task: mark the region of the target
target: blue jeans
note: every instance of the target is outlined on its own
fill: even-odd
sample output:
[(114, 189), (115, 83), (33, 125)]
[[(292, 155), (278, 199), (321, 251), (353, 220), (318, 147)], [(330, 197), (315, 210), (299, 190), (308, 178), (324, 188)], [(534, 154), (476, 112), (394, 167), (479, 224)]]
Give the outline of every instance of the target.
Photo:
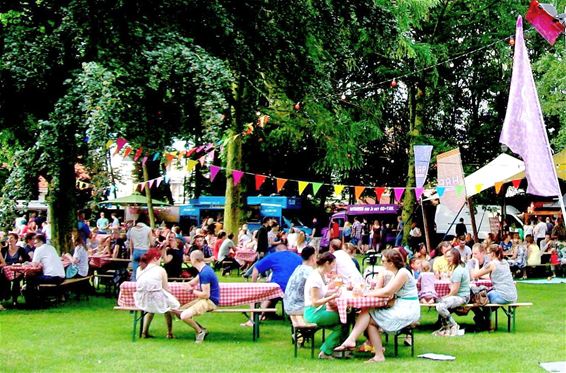
[(139, 266), (140, 257), (148, 251), (145, 249), (138, 249), (134, 248), (133, 252), (132, 261), (132, 268), (133, 272), (131, 277), (131, 281), (136, 281), (136, 277), (137, 269)]
[(488, 295), (489, 303), (498, 304), (506, 304), (511, 303), (503, 298), (497, 291), (493, 290), (492, 290), (486, 295)]

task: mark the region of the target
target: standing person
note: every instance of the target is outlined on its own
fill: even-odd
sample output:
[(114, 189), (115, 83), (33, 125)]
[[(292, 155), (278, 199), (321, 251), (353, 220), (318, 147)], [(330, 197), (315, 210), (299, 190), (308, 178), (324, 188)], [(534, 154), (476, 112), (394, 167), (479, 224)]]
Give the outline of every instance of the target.
[(262, 225), (257, 232), (256, 236), (257, 244), (257, 251), (260, 258), (266, 255), (268, 251), (269, 246), (268, 239), (268, 233), (270, 230), (270, 225), (271, 219), (265, 216), (262, 221)]
[(558, 217), (556, 220), (555, 225), (552, 230), (551, 234), (551, 238), (557, 240), (562, 241), (566, 240), (566, 226), (565, 228), (563, 217)]
[(540, 243), (544, 240), (546, 234), (547, 226), (542, 216), (538, 216), (538, 222), (535, 226), (533, 230), (533, 237), (536, 241), (536, 245), (540, 247)]
[(88, 238), (91, 236), (91, 232), (89, 227), (85, 220), (85, 216), (83, 212), (79, 212), (78, 217), (77, 228), (82, 240), (86, 243)]
[(167, 327), (167, 338), (170, 339), (174, 338), (172, 330), (172, 311), (177, 310), (180, 305), (177, 299), (171, 294), (168, 283), (168, 279), (166, 271), (159, 265), (161, 257), (161, 253), (156, 249), (150, 249), (140, 257), (142, 263), (147, 263), (146, 268), (138, 267), (136, 275), (137, 281), (134, 296), (135, 306), (147, 313), (144, 318), (142, 333), (142, 338), (153, 338), (149, 333), (149, 328), (155, 313), (164, 314)]
[(109, 220), (105, 217), (105, 213), (103, 212), (100, 213), (100, 218), (97, 220), (96, 225), (100, 234), (107, 234), (107, 233), (109, 226)]
[(381, 234), (382, 232), (380, 223), (377, 219), (373, 222), (372, 229), (372, 238), (371, 249), (374, 251), (379, 251), (381, 243)]
[(307, 246), (306, 236), (304, 232), (301, 230), (299, 230), (296, 243), (297, 253), (300, 254), (301, 254), (302, 250)]
[(282, 243), (280, 236), (279, 228), (279, 224), (275, 222), (273, 222), (271, 226), (271, 230), (268, 233), (268, 254), (275, 252), (275, 250), (276, 246)]
[(362, 224), (362, 243), (361, 250), (364, 255), (369, 249), (369, 240), (370, 236), (369, 232), (370, 228), (367, 219), (364, 218)]
[(183, 245), (181, 240), (176, 237), (175, 233), (170, 232), (167, 237), (164, 247), (162, 250), (162, 256), (164, 264), (164, 268), (167, 274), (167, 278), (177, 278), (181, 277), (182, 268), (183, 260)]
[(329, 252), (324, 252), (316, 262), (316, 269), (311, 272), (304, 285), (304, 315), (305, 321), (315, 323), (319, 326), (332, 330), (320, 348), (319, 359), (332, 359), (333, 349), (341, 343), (342, 337), (342, 326), (340, 322), (338, 311), (329, 311), (325, 305), (330, 302), (333, 302), (340, 294), (340, 288), (329, 287), (326, 281), (326, 277), (332, 272), (334, 266), (335, 256)]
[(464, 219), (460, 217), (458, 225), (457, 223), (455, 228), (456, 236), (458, 237), (465, 236), (467, 233), (467, 228), (465, 224), (464, 223)]
[(356, 216), (354, 219), (354, 222), (352, 226), (351, 241), (351, 243), (355, 245), (359, 250), (361, 246), (362, 232), (362, 224), (360, 221), (359, 217)]
[(218, 279), (210, 266), (206, 265), (202, 251), (196, 250), (190, 254), (191, 265), (198, 270), (198, 275), (188, 283), (188, 287), (197, 298), (180, 308), (184, 311), (178, 313), (181, 319), (195, 330), (196, 335), (195, 339), (195, 343), (202, 343), (208, 334), (208, 330), (198, 323), (194, 318), (217, 308), (220, 298), (220, 292)]
[(454, 336), (458, 335), (459, 326), (450, 314), (451, 310), (460, 307), (468, 302), (470, 294), (469, 273), (464, 267), (458, 249), (453, 248), (444, 255), (449, 263), (449, 268), (452, 273), (450, 280), (450, 292), (437, 303), (436, 308), (441, 320), (442, 326), (438, 331), (434, 332), (434, 335), (441, 336)]
[(120, 222), (118, 218), (116, 213), (114, 211), (112, 214), (111, 212), (111, 217), (112, 221), (111, 226), (112, 230), (116, 230), (120, 229)]
[(139, 265), (139, 261), (143, 254), (145, 254), (149, 249), (154, 239), (152, 231), (150, 227), (146, 225), (146, 219), (145, 215), (140, 215), (136, 224), (130, 229), (129, 234), (130, 256), (132, 260), (132, 267), (133, 271), (132, 276), (132, 281), (136, 281), (136, 277), (137, 269)]
[(397, 224), (396, 231), (397, 229), (397, 234), (395, 238), (395, 247), (401, 246), (402, 242), (404, 226), (404, 223), (402, 219), (402, 216), (398, 216), (397, 219)]
[(422, 233), (416, 222), (412, 222), (411, 227), (411, 229), (409, 233), (409, 245), (412, 251), (414, 252), (421, 241), (422, 239)]
[(322, 238), (322, 227), (319, 223), (317, 218), (315, 216), (312, 221), (312, 231), (310, 239), (310, 245), (314, 247), (317, 252), (319, 251), (320, 247), (320, 242)]

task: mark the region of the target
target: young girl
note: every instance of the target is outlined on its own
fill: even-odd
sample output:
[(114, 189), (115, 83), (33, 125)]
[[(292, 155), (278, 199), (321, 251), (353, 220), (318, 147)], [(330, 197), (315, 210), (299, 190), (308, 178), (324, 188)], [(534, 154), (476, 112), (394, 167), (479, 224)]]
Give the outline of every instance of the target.
[(420, 304), (434, 304), (438, 296), (434, 287), (435, 277), (433, 272), (431, 272), (431, 267), (429, 262), (423, 261), (421, 264), (421, 271), (418, 280), (418, 284), (420, 288), (419, 295), (418, 293)]

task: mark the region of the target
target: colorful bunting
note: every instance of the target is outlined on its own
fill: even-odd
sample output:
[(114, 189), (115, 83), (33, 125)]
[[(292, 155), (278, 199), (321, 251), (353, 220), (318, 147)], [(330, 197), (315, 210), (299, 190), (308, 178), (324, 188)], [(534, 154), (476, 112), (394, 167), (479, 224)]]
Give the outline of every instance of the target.
[(301, 195), (305, 189), (308, 185), (310, 183), (302, 181), (298, 181), (299, 196), (300, 195)]
[(190, 159), (189, 159), (187, 163), (187, 171), (191, 172), (196, 166), (198, 163), (198, 161)]
[(149, 180), (148, 183), (149, 188), (151, 189), (155, 181), (155, 179), (151, 179), (153, 180)]
[(155, 161), (159, 158), (160, 154), (160, 152), (156, 152), (154, 155), (152, 160)]
[(481, 192), (483, 188), (483, 184), (479, 183), (481, 184), (477, 184), (476, 183), (475, 188), (476, 193), (480, 193)]
[(105, 145), (106, 149), (109, 149), (112, 145), (114, 141), (111, 139), (109, 139), (106, 143)]
[(443, 186), (437, 186), (436, 188), (438, 196), (441, 197), (443, 196), (445, 191), (445, 187)]
[(142, 162), (142, 164), (144, 167), (147, 161), (148, 157), (147, 155), (143, 157)]
[(334, 191), (335, 195), (339, 196), (341, 195), (343, 190), (346, 187), (343, 185), (334, 185)]
[(140, 157), (143, 151), (143, 148), (141, 147), (137, 149), (133, 159), (135, 161), (137, 161)]
[(127, 140), (121, 137), (116, 140), (116, 145), (117, 145), (116, 149), (114, 153), (114, 155), (120, 152), (120, 151), (124, 146), (127, 142)]
[(313, 195), (316, 196), (319, 190), (323, 184), (319, 182), (311, 182), (313, 190)]
[(355, 200), (359, 200), (360, 197), (362, 193), (365, 189), (365, 187), (363, 186), (355, 186), (354, 188), (354, 192)]
[(156, 180), (156, 187), (157, 189), (160, 185), (163, 179), (163, 177), (158, 177)]
[(210, 180), (213, 181), (217, 175), (220, 170), (220, 167), (213, 165), (211, 165), (210, 168)]
[(515, 179), (517, 180), (512, 180), (512, 184), (514, 187), (514, 188), (518, 189), (520, 185), (521, 181), (521, 179)]
[(204, 167), (205, 160), (205, 156), (201, 156), (199, 159), (199, 161), (202, 167), (203, 165)]
[(398, 202), (400, 201), (403, 194), (405, 190), (405, 188), (403, 187), (397, 187), (393, 188), (394, 191), (395, 201)]
[(232, 173), (233, 178), (233, 182), (234, 186), (237, 186), (240, 182), (245, 172), (237, 170), (233, 170)]
[(503, 185), (503, 182), (496, 182), (495, 185), (495, 190), (496, 194), (499, 194), (501, 189)]
[(385, 190), (385, 187), (377, 187), (375, 188), (376, 198), (376, 203), (380, 203), (381, 197)]
[(258, 192), (265, 181), (267, 176), (263, 175), (256, 174), (255, 177), (255, 181), (256, 189)]
[(287, 179), (280, 178), (276, 178), (276, 184), (277, 192), (279, 193), (287, 181)]
[(127, 147), (124, 153), (123, 157), (125, 158), (129, 156), (133, 149), (131, 147)]
[(422, 187), (416, 187), (415, 190), (415, 196), (417, 201), (419, 201), (420, 200), (422, 195), (424, 191), (424, 188)]
[(457, 196), (460, 196), (464, 194), (465, 190), (465, 185), (456, 185), (455, 188), (455, 192)]

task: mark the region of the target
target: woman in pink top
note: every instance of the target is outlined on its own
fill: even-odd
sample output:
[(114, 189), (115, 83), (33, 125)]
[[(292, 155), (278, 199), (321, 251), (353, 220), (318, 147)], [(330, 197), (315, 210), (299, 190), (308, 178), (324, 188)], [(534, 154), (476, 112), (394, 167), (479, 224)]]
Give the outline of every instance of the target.
[(420, 290), (418, 296), (421, 304), (434, 304), (438, 296), (436, 292), (434, 284), (435, 280), (435, 276), (433, 272), (431, 272), (431, 267), (429, 262), (423, 261), (421, 264), (421, 271), (418, 279), (418, 283)]

